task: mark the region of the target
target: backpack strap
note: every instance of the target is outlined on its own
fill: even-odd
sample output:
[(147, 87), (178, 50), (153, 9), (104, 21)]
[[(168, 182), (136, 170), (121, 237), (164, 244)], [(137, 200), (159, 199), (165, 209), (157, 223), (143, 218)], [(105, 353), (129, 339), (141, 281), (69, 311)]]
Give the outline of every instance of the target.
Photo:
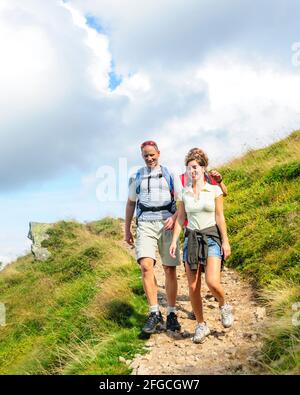
[(209, 176), (208, 172), (205, 171), (204, 173), (204, 177), (206, 181), (207, 182), (211, 184), (210, 176)]
[(169, 186), (169, 188), (171, 196), (171, 209), (169, 210), (173, 215), (176, 211), (176, 202), (174, 198), (174, 181), (172, 177), (167, 168), (168, 167), (162, 166), (161, 165), (162, 174), (163, 176), (166, 180)]
[(136, 195), (139, 195), (140, 193), (140, 188), (142, 180), (142, 174), (141, 169), (139, 169), (136, 174), (135, 182), (136, 190)]
[(161, 166), (162, 174), (163, 176), (166, 180), (168, 184), (172, 199), (174, 198), (174, 183), (172, 177), (169, 172), (167, 168), (165, 166)]
[(140, 193), (140, 188), (142, 180), (142, 168), (141, 168), (137, 171), (135, 179), (136, 193), (137, 198), (136, 205), (136, 221), (141, 214), (142, 212), (140, 205), (140, 202), (138, 196)]
[[(144, 168), (139, 169), (136, 174), (135, 182), (137, 199), (136, 210), (136, 214), (137, 220), (143, 211), (160, 211), (163, 209), (168, 209), (172, 214), (176, 212), (176, 202), (174, 199), (174, 182), (167, 168), (163, 166), (161, 166), (162, 175), (166, 180), (168, 184), (171, 196), (171, 203), (165, 206), (159, 207), (159, 210), (151, 208), (150, 210), (145, 210), (143, 205), (140, 202), (138, 196), (140, 194), (140, 190), (142, 179), (142, 172)], [(149, 184), (148, 186), (148, 191), (149, 189)]]

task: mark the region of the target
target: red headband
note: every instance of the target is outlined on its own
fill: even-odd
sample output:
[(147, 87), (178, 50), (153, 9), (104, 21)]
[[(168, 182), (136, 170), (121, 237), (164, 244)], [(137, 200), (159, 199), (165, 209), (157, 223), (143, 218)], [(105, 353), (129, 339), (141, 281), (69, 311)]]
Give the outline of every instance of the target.
[(155, 148), (158, 152), (158, 147), (156, 143), (157, 142), (151, 141), (146, 141), (141, 144), (141, 148), (142, 150), (145, 146), (149, 145), (155, 147)]

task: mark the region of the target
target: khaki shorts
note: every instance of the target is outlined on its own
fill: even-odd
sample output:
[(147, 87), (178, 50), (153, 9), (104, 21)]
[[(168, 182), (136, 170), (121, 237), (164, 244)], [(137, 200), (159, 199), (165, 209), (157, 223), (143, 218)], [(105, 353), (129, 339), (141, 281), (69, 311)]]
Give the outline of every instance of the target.
[(137, 234), (135, 247), (136, 258), (138, 262), (141, 258), (152, 258), (156, 263), (156, 250), (158, 249), (163, 265), (168, 266), (176, 266), (180, 265), (180, 256), (178, 243), (177, 242), (176, 258), (172, 258), (169, 253), (169, 249), (171, 244), (173, 232), (172, 230), (163, 230), (164, 222), (165, 221), (159, 220), (157, 221), (139, 221), (137, 229)]

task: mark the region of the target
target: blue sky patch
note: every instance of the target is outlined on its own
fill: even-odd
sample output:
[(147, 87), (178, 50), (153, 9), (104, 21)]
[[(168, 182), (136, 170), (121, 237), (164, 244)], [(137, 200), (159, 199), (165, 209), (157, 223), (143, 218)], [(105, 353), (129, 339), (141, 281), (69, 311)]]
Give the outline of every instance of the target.
[(117, 75), (114, 71), (111, 71), (109, 74), (109, 88), (112, 90), (116, 89), (117, 86), (121, 84), (122, 80), (122, 77)]
[(99, 33), (105, 33), (104, 29), (100, 22), (98, 18), (92, 15), (87, 15), (86, 17), (86, 21), (88, 26), (94, 29)]
[[(98, 18), (92, 15), (86, 15), (86, 21), (88, 26), (94, 29), (99, 33), (106, 34), (105, 31)], [(109, 89), (113, 91), (117, 86), (121, 84), (122, 80), (122, 77), (117, 75), (115, 71), (114, 61), (112, 64), (112, 70), (109, 74)]]

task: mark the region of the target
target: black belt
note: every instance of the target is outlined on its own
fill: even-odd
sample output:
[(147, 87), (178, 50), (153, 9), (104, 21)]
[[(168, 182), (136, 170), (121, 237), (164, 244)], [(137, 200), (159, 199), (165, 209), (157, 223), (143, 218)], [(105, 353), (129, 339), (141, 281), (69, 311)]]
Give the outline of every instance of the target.
[(139, 207), (141, 210), (141, 212), (144, 212), (148, 211), (155, 212), (166, 210), (170, 212), (172, 212), (173, 203), (171, 202), (167, 205), (162, 206), (158, 206), (152, 207), (153, 206), (148, 207), (144, 205), (141, 203), (139, 203)]

